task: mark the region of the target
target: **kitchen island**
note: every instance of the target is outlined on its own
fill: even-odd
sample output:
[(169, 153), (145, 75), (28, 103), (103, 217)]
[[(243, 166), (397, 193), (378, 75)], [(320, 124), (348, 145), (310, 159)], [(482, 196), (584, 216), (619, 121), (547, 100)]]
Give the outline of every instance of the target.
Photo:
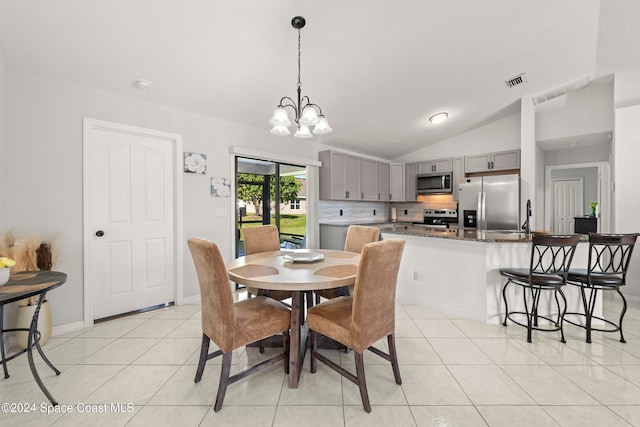
[[(491, 324), (501, 323), (504, 316), (504, 304), (501, 293), (505, 278), (499, 274), (499, 268), (529, 268), (531, 252), (531, 235), (515, 232), (490, 232), (452, 229), (444, 229), (440, 231), (426, 230), (420, 227), (402, 226), (381, 227), (382, 239), (405, 238), (406, 244), (398, 278), (397, 299), (406, 304), (419, 304), (435, 308), (447, 314), (476, 320)], [(567, 285), (563, 290), (567, 298), (569, 312), (582, 311), (579, 288)], [(572, 262), (573, 267), (587, 267), (588, 241), (584, 239), (579, 243)], [(520, 309), (522, 302), (522, 288), (512, 286), (507, 296), (511, 308)], [(548, 300), (540, 304), (541, 311), (555, 312), (555, 302)], [(601, 314), (601, 300), (596, 310)]]

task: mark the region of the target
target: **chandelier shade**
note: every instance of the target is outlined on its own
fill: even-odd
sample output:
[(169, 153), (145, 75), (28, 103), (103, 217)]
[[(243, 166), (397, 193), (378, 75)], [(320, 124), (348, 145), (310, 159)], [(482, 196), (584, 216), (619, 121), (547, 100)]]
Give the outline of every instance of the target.
[[(297, 94), (297, 102), (293, 99), (286, 96), (281, 98), (280, 102), (277, 106), (269, 123), (273, 126), (271, 133), (275, 135), (284, 136), (290, 135), (289, 126), (295, 122), (296, 130), (294, 137), (299, 138), (310, 138), (315, 134), (319, 135), (329, 133), (333, 130), (324, 116), (319, 105), (311, 103), (308, 96), (302, 96), (301, 71), (301, 30), (305, 25), (306, 21), (303, 17), (297, 16), (292, 19), (291, 23), (293, 27), (298, 30), (298, 71)], [(292, 109), (294, 114), (292, 123), (286, 108)], [(310, 129), (309, 126), (313, 126), (313, 135)]]
[(319, 116), (319, 120), (318, 124), (314, 126), (313, 133), (316, 134), (326, 134), (332, 132), (333, 129), (329, 126), (329, 124), (327, 120), (324, 116)]
[(290, 133), (289, 129), (285, 126), (280, 126), (274, 125), (270, 132), (275, 135), (281, 136), (285, 136), (290, 135)]
[(274, 112), (273, 116), (269, 123), (274, 126), (287, 127), (291, 125), (291, 121), (289, 119), (288, 114), (284, 108), (278, 106)]
[(318, 124), (320, 120), (315, 110), (312, 106), (306, 105), (302, 112), (302, 116), (300, 119), (300, 124), (309, 126)]
[(299, 138), (310, 138), (313, 136), (308, 126), (304, 125), (300, 125), (294, 135), (294, 137)]

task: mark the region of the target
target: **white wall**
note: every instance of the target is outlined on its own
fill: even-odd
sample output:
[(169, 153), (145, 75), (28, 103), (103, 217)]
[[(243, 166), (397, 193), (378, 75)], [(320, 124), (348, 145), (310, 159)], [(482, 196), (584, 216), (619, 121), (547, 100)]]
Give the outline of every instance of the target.
[(613, 112), (611, 108), (613, 101), (613, 85), (607, 81), (602, 83), (594, 83), (577, 91), (550, 100), (537, 105), (536, 110), (535, 135), (537, 141), (541, 141), (576, 136), (611, 132), (613, 128)]
[(56, 269), (68, 273), (68, 282), (50, 294), (55, 326), (83, 320), (82, 173), (82, 118), (87, 117), (181, 134), (185, 151), (207, 153), (207, 175), (184, 174), (184, 298), (199, 294), (192, 261), (186, 243), (187, 237), (198, 236), (216, 241), (228, 262), (231, 255), (233, 230), (231, 216), (214, 217), (214, 208), (225, 208), (233, 215), (233, 198), (210, 198), (210, 178), (214, 176), (231, 178), (232, 168), (229, 146), (237, 146), (290, 157), (291, 149), (295, 146), (295, 158), (317, 160), (317, 152), (328, 147), (311, 141), (275, 137), (269, 134), (266, 115), (264, 129), (253, 129), (217, 119), (101, 91), (20, 72), (9, 69), (7, 76), (7, 147), (2, 156), (12, 186), (6, 197), (7, 226), (18, 231), (40, 232), (46, 235), (56, 235), (61, 254)]
[(480, 154), (490, 152), (495, 152), (516, 149), (520, 149), (520, 114), (518, 113), (469, 131), (455, 137), (450, 138), (439, 143), (429, 146), (393, 160), (393, 162), (412, 162), (423, 160)]
[(602, 162), (609, 162), (611, 159), (611, 152), (612, 148), (609, 139), (598, 145), (554, 150), (549, 150), (544, 152), (544, 165), (547, 166), (579, 163)]
[[(614, 219), (613, 230), (620, 233), (635, 232), (640, 232), (640, 194), (638, 190), (638, 168), (637, 161), (640, 157), (640, 72), (615, 74), (615, 126), (613, 146), (614, 180), (615, 185), (614, 198)], [(637, 243), (627, 278), (627, 288), (623, 292), (640, 299), (640, 243)]]

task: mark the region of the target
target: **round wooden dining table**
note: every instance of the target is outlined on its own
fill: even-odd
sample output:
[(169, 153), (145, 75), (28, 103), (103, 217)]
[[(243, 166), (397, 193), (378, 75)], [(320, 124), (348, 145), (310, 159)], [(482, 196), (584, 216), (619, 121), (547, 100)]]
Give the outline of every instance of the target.
[[(45, 355), (40, 345), (40, 334), (37, 329), (39, 312), (47, 292), (60, 286), (66, 282), (67, 277), (65, 273), (53, 271), (34, 271), (32, 272), (20, 272), (11, 274), (8, 283), (0, 288), (0, 355), (5, 379), (9, 377), (6, 361), (7, 362), (26, 352), (28, 356), (28, 363), (33, 376), (37, 384), (54, 407), (58, 404), (46, 387), (39, 376), (33, 356), (33, 346), (37, 350), (44, 362), (59, 376), (60, 372)], [(14, 302), (39, 295), (38, 302), (28, 329), (24, 328), (15, 328), (5, 329), (3, 322), (3, 310), (5, 305)], [(4, 346), (4, 332), (28, 331), (27, 348), (10, 356), (6, 356)]]
[(289, 388), (297, 388), (305, 354), (308, 329), (305, 324), (303, 314), (303, 299), (305, 294), (310, 291), (336, 288), (354, 285), (361, 254), (336, 250), (312, 249), (289, 251), (283, 250), (257, 253), (235, 259), (227, 267), (230, 280), (243, 285), (267, 291), (272, 290), (292, 291), (290, 344), (289, 373)]

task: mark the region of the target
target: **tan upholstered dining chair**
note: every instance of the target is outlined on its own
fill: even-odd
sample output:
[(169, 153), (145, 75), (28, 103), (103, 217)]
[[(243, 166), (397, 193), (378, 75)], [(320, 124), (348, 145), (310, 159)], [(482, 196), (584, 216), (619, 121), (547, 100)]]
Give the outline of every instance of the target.
[[(350, 225), (347, 231), (344, 250), (350, 252), (361, 253), (363, 246), (368, 243), (374, 242), (379, 240), (379, 227), (367, 226)], [(330, 299), (343, 295), (347, 295), (351, 292), (346, 286), (341, 288), (321, 290), (315, 291), (316, 298), (315, 299), (316, 304), (320, 304), (320, 297)]]
[[(280, 250), (280, 242), (279, 233), (277, 227), (273, 225), (263, 225), (261, 226), (247, 227), (243, 229), (245, 249), (245, 255), (249, 255), (262, 252), (275, 251)], [(264, 294), (278, 301), (282, 301), (292, 297), (292, 293), (287, 291), (271, 290)], [(259, 295), (259, 289), (248, 287), (247, 292), (251, 295)]]
[[(318, 360), (322, 362), (359, 386), (363, 406), (366, 412), (371, 412), (365, 376), (363, 353), (367, 349), (391, 362), (396, 384), (402, 384), (395, 345), (395, 298), (397, 277), (405, 241), (400, 238), (370, 243), (363, 246), (361, 259), (358, 268), (353, 296), (339, 296), (308, 309), (307, 321), (311, 334), (311, 372), (316, 373)], [(317, 352), (318, 334), (322, 334), (354, 350), (356, 375)], [(372, 346), (375, 342), (385, 337), (387, 338), (389, 353), (384, 352)]]
[[(290, 325), (290, 310), (282, 304), (264, 296), (260, 296), (234, 303), (230, 283), (225, 265), (217, 245), (210, 241), (198, 238), (189, 238), (188, 243), (195, 266), (200, 287), (202, 310), (202, 326), (203, 332), (200, 356), (194, 382), (200, 382), (207, 360), (222, 355), (222, 366), (214, 411), (219, 411), (223, 403), (227, 386), (284, 359), (284, 371), (288, 374), (288, 341)], [(248, 369), (230, 376), (232, 351), (247, 345), (282, 332), (284, 352)], [(210, 340), (218, 346), (219, 350), (209, 353)]]

